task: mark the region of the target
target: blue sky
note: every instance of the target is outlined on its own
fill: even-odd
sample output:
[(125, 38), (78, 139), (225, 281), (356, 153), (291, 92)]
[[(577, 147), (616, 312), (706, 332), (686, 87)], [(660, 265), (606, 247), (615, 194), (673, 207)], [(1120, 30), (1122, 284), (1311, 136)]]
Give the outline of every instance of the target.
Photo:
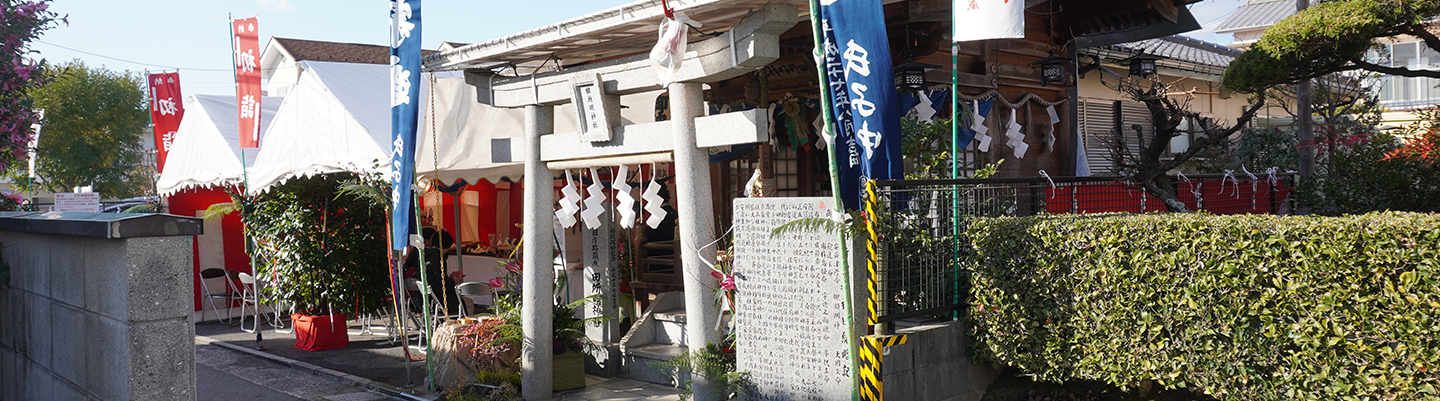
[[(79, 58), (91, 66), (103, 66), (115, 70), (173, 70), (179, 67), (184, 94), (233, 94), (227, 13), (239, 16), (258, 14), (261, 47), (272, 36), (342, 42), (385, 44), (389, 33), (389, 0), (230, 0), (226, 1), (162, 0), (54, 0), (50, 9), (68, 17), (69, 22), (47, 32), (32, 48), (53, 64)], [(534, 0), (526, 1), (424, 0), (422, 14), (424, 22), (423, 48), (434, 49), (443, 41), (471, 43), (486, 40), (624, 4), (633, 0)], [(1200, 22), (1209, 28), (1216, 24), (1244, 0), (1206, 0), (1190, 7)], [(1230, 38), (1196, 31), (1191, 36), (1228, 45)]]

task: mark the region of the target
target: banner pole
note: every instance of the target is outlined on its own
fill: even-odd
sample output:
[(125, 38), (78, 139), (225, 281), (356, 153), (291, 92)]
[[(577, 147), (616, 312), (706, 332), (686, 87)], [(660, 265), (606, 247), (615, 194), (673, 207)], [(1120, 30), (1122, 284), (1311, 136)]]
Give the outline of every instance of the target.
[[(227, 13), (228, 27), (228, 32), (231, 41), (232, 59), (232, 77), (233, 75), (238, 100), (240, 85), (238, 78), (238, 66), (235, 62), (236, 52), (236, 47), (233, 16)], [(256, 254), (259, 248), (254, 245), (253, 237), (247, 232), (246, 237), (247, 247), (249, 251), (251, 271), (256, 277), (260, 277)], [(256, 327), (256, 337), (255, 341), (257, 350), (266, 350), (262, 344), (263, 338), (259, 308), (260, 302), (258, 284), (256, 284), (256, 302), (257, 306)], [(243, 189), (241, 196), (248, 197), (249, 186), (248, 177), (248, 166), (246, 162), (245, 147), (240, 145)], [(243, 142), (243, 127), (238, 128), (242, 131), (237, 131), (237, 138)], [(243, 313), (242, 315), (242, 329), (243, 327)]]
[[(433, 342), (434, 320), (431, 314), (433, 307), (431, 303), (431, 298), (429, 289), (428, 272), (429, 267), (425, 252), (424, 245), (418, 249), (420, 282), (416, 287), (421, 287), (422, 301), (423, 335), (425, 336), (427, 377), (426, 384), (427, 389), (435, 389), (436, 384), (434, 375), (433, 350)], [(411, 208), (411, 214), (414, 219), (414, 230), (421, 233), (419, 208)], [(418, 196), (412, 191), (412, 206), (418, 200)]]
[[(952, 35), (951, 46), (951, 97), (950, 101), (951, 143), (950, 151), (951, 171), (951, 179), (960, 179), (959, 161), (961, 148), (958, 127), (961, 122), (959, 118), (958, 77), (958, 43), (954, 41)], [(963, 288), (960, 275), (958, 271), (959, 251), (958, 243), (960, 236), (960, 215), (958, 186), (951, 190), (952, 204), (951, 212), (952, 238), (957, 243), (951, 246), (951, 263), (957, 270), (954, 279), (954, 284), (957, 290), (957, 297), (964, 297), (958, 291)], [(952, 313), (952, 319), (957, 320), (962, 317), (959, 311)], [(956, 23), (952, 12), (952, 26)]]
[[(851, 400), (859, 400), (857, 344), (852, 301), (853, 295), (851, 283), (850, 253), (848, 245), (848, 233), (844, 228), (837, 233), (840, 258), (840, 265), (843, 293), (842, 302), (845, 314), (846, 330), (846, 340), (850, 351), (848, 360), (849, 366)], [(835, 123), (829, 81), (825, 65), (825, 52), (822, 22), (819, 14), (820, 8), (817, 0), (809, 0), (809, 12), (811, 23), (819, 87), (820, 99), (824, 130), (830, 133), (827, 138), (838, 138), (834, 129)], [(838, 163), (836, 152), (837, 141), (832, 141), (827, 148), (827, 156), (833, 202), (837, 211), (844, 208), (840, 184)]]

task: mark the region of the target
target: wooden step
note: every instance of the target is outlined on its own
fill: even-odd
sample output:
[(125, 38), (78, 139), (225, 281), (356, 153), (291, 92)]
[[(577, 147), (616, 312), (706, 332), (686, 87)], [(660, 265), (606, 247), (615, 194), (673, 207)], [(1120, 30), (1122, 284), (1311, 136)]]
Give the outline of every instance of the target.
[(646, 281), (636, 280), (631, 282), (631, 287), (634, 288), (650, 290), (655, 293), (662, 292), (675, 291), (679, 290), (683, 287), (672, 282), (674, 281)]
[(673, 241), (655, 241), (653, 242), (648, 242), (643, 245), (643, 249), (662, 250), (674, 250), (674, 245)]
[(651, 265), (655, 265), (674, 266), (676, 261), (672, 255), (662, 255), (660, 256), (656, 256), (644, 258), (644, 262)]
[(667, 272), (662, 272), (660, 273), (644, 273), (639, 276), (639, 281), (658, 283), (672, 283), (676, 282), (674, 274)]

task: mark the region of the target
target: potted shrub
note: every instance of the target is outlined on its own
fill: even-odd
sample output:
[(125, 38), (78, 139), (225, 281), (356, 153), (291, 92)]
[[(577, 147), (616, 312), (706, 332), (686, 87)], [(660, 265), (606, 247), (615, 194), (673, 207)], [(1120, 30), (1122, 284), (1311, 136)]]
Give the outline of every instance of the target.
[[(603, 346), (589, 339), (583, 328), (588, 324), (598, 324), (610, 321), (611, 316), (600, 316), (585, 318), (574, 317), (584, 306), (599, 299), (597, 294), (567, 303), (557, 300), (553, 303), (552, 326), (553, 332), (552, 391), (563, 391), (585, 386), (584, 363), (584, 353), (603, 351)], [(496, 316), (503, 322), (495, 327), (504, 339), (518, 345), (523, 339), (521, 324), (522, 320), (519, 283), (522, 269), (515, 254), (512, 259), (502, 262), (507, 271), (506, 277), (493, 279), (488, 283), (496, 292), (495, 305)], [(559, 294), (564, 283), (569, 281), (562, 275), (556, 279), (552, 293)]]
[(304, 178), (294, 178), (264, 194), (249, 199), (232, 195), (241, 207), (241, 219), (258, 249), (257, 281), (263, 282), (262, 301), (272, 305), (290, 305), (297, 339), (297, 348), (313, 351), (342, 347), (348, 344), (345, 318), (380, 311), (386, 306), (389, 295), (385, 211), (382, 201), (342, 190), (348, 184), (353, 186), (354, 179), (345, 176), (318, 175)]

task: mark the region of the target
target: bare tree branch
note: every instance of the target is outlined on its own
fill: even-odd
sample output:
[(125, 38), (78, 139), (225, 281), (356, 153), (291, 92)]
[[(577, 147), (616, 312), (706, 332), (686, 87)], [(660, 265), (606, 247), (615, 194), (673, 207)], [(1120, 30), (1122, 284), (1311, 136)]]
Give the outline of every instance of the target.
[(1420, 38), (1433, 50), (1440, 52), (1440, 37), (1438, 37), (1427, 29), (1423, 24), (1411, 24), (1409, 27), (1409, 33)]
[(1410, 77), (1421, 77), (1440, 78), (1440, 70), (1413, 70), (1401, 67), (1393, 67), (1383, 66), (1365, 61), (1357, 57), (1349, 57), (1348, 60), (1360, 69), (1369, 70), (1391, 75)]
[[(1186, 151), (1179, 154), (1168, 162), (1160, 164), (1159, 175), (1178, 166), (1191, 158), (1196, 154), (1205, 149), (1221, 142), (1240, 130), (1246, 127), (1262, 107), (1267, 103), (1264, 92), (1257, 94), (1253, 102), (1231, 126), (1216, 133), (1196, 140)], [(1153, 174), (1150, 178), (1154, 178)]]

